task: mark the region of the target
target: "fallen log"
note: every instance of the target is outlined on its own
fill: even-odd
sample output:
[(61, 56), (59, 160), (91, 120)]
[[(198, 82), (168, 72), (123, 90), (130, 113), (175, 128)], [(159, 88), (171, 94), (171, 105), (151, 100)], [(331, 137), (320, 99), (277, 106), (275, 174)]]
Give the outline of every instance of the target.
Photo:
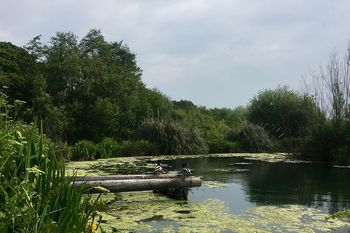
[(136, 179), (157, 179), (170, 178), (174, 178), (183, 177), (183, 175), (181, 174), (174, 173), (172, 174), (161, 174), (157, 175), (153, 174), (147, 174), (127, 175), (116, 175), (96, 176), (77, 176), (73, 179), (76, 181), (89, 181), (116, 180)]
[(94, 189), (93, 187), (99, 186), (103, 187), (107, 189), (111, 192), (125, 192), (134, 191), (155, 190), (159, 190), (176, 189), (201, 186), (201, 179), (198, 177), (189, 176), (191, 177), (166, 178), (140, 179), (132, 179), (110, 180), (101, 180), (79, 181), (75, 181), (73, 184), (78, 186), (83, 184), (87, 185), (92, 188), (87, 191), (90, 193), (96, 193), (101, 192), (97, 189)]

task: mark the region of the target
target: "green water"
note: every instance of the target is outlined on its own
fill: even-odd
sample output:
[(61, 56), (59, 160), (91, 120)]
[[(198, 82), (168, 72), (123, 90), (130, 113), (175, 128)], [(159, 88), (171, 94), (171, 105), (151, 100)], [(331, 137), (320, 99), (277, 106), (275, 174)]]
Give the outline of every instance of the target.
[(332, 220), (326, 219), (328, 214), (350, 208), (350, 188), (349, 184), (350, 168), (339, 168), (331, 167), (320, 164), (289, 161), (279, 157), (266, 159), (249, 156), (226, 156), (205, 156), (201, 157), (187, 156), (151, 158), (130, 158), (111, 160), (104, 160), (85, 166), (85, 172), (96, 172), (112, 174), (122, 173), (129, 174), (144, 172), (151, 172), (153, 166), (158, 160), (165, 166), (165, 170), (170, 172), (180, 170), (182, 164), (187, 163), (192, 170), (194, 175), (202, 177), (203, 186), (189, 190), (188, 201), (177, 201), (149, 192), (141, 192), (116, 194), (109, 194), (104, 197), (109, 202), (102, 214), (104, 218), (104, 228), (110, 231), (131, 232), (350, 232), (350, 225), (348, 221)]

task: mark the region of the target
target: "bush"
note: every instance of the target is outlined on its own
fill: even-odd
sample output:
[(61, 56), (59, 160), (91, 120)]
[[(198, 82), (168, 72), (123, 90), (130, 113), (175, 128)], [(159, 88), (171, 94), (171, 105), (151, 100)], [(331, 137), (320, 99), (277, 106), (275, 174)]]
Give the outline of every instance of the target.
[(208, 149), (206, 144), (196, 129), (184, 126), (177, 122), (167, 121), (161, 120), (151, 119), (144, 122), (139, 129), (139, 136), (141, 139), (145, 139), (154, 143), (158, 144), (160, 148), (160, 152), (163, 154), (204, 154), (208, 152)]
[(98, 147), (93, 142), (86, 140), (81, 140), (75, 144), (72, 150), (72, 160), (93, 160), (97, 158)]
[(159, 153), (159, 147), (157, 144), (144, 140), (140, 140), (138, 141), (123, 141), (120, 147), (120, 151), (119, 152), (121, 156), (137, 156), (154, 155), (158, 155)]
[(320, 122), (320, 124), (314, 127), (310, 136), (304, 142), (302, 146), (302, 150), (301, 151), (303, 156), (307, 159), (317, 161), (325, 161), (330, 163), (335, 160), (340, 160), (333, 157), (338, 153), (337, 148), (341, 145), (346, 145), (344, 132), (340, 130), (336, 130), (329, 120), (325, 120), (324, 122)]
[(240, 150), (246, 152), (267, 152), (272, 151), (275, 147), (269, 136), (263, 127), (249, 123), (241, 128), (240, 129), (231, 131), (228, 136), (228, 140), (232, 142), (238, 142), (240, 147)]
[(153, 155), (157, 155), (160, 153), (159, 146), (156, 144), (145, 140), (133, 141), (124, 141), (120, 144), (112, 138), (104, 138), (101, 143), (96, 144), (90, 141), (86, 140), (82, 140), (76, 143), (72, 150), (72, 155), (71, 160), (90, 160), (102, 158), (108, 158), (120, 156), (136, 156)]
[(311, 126), (318, 121), (320, 111), (315, 102), (314, 98), (307, 95), (303, 95), (291, 90), (286, 87), (281, 87), (274, 90), (264, 90), (251, 100), (248, 108), (249, 110), (249, 119), (252, 123), (257, 124), (262, 126), (273, 136), (280, 138), (298, 137), (308, 134)]
[(100, 142), (97, 146), (97, 153), (99, 158), (108, 158), (115, 157), (118, 155), (120, 148), (120, 146), (118, 142), (111, 138), (104, 138), (101, 143)]
[(58, 141), (54, 143), (55, 153), (58, 157), (58, 158), (66, 160), (70, 160), (72, 156), (72, 147), (67, 144), (66, 142)]
[(208, 143), (209, 151), (209, 153), (231, 153), (238, 152), (240, 147), (238, 142), (231, 142), (224, 140), (220, 141), (212, 141)]
[(341, 165), (350, 165), (350, 146), (348, 145), (340, 145), (333, 151), (332, 155), (333, 163)]

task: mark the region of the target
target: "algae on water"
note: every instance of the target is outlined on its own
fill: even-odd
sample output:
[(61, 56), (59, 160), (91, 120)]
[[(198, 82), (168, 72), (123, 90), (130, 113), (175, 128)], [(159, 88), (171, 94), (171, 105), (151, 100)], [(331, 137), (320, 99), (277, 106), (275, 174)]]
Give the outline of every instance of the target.
[(322, 214), (318, 210), (295, 205), (279, 206), (261, 206), (249, 209), (238, 215), (232, 214), (223, 201), (216, 199), (208, 199), (203, 202), (178, 201), (150, 192), (139, 192), (135, 193), (127, 193), (119, 194), (114, 199), (112, 194), (106, 194), (114, 202), (109, 204), (105, 212), (100, 213), (104, 220), (102, 224), (103, 228), (110, 232), (114, 229), (120, 232), (218, 232), (325, 232), (333, 232), (338, 229), (350, 227), (350, 223), (339, 220), (333, 220), (326, 219), (327, 214)]
[[(340, 229), (350, 229), (350, 223), (341, 219), (329, 219), (327, 214), (323, 214), (319, 210), (298, 205), (260, 206), (248, 209), (240, 214), (233, 214), (226, 203), (219, 199), (211, 198), (200, 201), (177, 201), (161, 195), (150, 192), (132, 192), (117, 194), (102, 194), (101, 198), (106, 204), (103, 210), (101, 210), (102, 220), (101, 226), (108, 232), (208, 232), (297, 232), (335, 232)], [(159, 161), (168, 161), (176, 159), (184, 159), (212, 157), (224, 158), (235, 157), (243, 157), (249, 162), (238, 162), (239, 169), (224, 169), (213, 171), (217, 173), (240, 172), (250, 172), (245, 168), (255, 160), (267, 162), (279, 162), (294, 163), (295, 161), (289, 160), (285, 154), (221, 154), (217, 155), (205, 155), (201, 156), (195, 155), (166, 156), (152, 157), (125, 157), (85, 162), (71, 162), (67, 164), (67, 174), (76, 171), (78, 175), (134, 174), (151, 172), (155, 164)], [(223, 182), (203, 180), (203, 186), (210, 189), (224, 188), (228, 185)]]
[[(280, 153), (233, 153), (231, 154), (218, 154), (196, 155), (174, 155), (152, 156), (124, 157), (113, 158), (107, 159), (101, 159), (94, 161), (77, 161), (67, 162), (66, 167), (67, 173), (71, 175), (75, 171), (79, 175), (83, 176), (88, 175), (124, 174), (134, 174), (148, 172), (152, 171), (155, 164), (159, 161), (163, 161), (179, 159), (204, 158), (224, 158), (243, 157), (248, 160), (255, 160), (269, 162), (294, 162), (288, 159), (286, 154)], [(221, 172), (232, 172), (234, 171), (228, 170), (224, 170)]]

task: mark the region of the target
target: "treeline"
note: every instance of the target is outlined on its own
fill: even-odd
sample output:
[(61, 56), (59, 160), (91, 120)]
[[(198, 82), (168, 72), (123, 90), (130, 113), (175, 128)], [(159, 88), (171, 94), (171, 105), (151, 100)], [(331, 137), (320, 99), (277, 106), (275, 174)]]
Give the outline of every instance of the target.
[[(349, 86), (344, 85), (344, 81), (339, 80), (338, 87), (334, 78), (321, 73), (315, 73), (315, 77), (319, 77), (319, 81), (307, 86), (306, 93), (297, 92), (284, 87), (263, 91), (251, 100), (248, 106), (231, 109), (209, 109), (195, 105), (187, 100), (173, 101), (159, 91), (146, 88), (141, 79), (142, 73), (136, 62), (136, 57), (123, 42), (107, 42), (99, 30), (92, 29), (80, 40), (72, 33), (57, 33), (46, 45), (41, 42), (40, 37), (36, 37), (22, 48), (7, 42), (0, 42), (0, 84), (11, 102), (17, 109), (16, 118), (28, 122), (43, 119), (46, 135), (60, 145), (72, 159), (92, 159), (125, 155), (190, 154), (240, 152), (265, 152), (276, 151), (289, 152), (312, 159), (344, 163), (349, 163), (349, 117), (348, 110)], [(334, 68), (347, 69), (350, 64), (345, 62), (343, 66)], [(334, 85), (320, 85), (328, 81)], [(317, 94), (310, 90), (318, 90)], [(330, 68), (329, 73), (335, 73)], [(328, 103), (325, 109), (324, 102)]]

